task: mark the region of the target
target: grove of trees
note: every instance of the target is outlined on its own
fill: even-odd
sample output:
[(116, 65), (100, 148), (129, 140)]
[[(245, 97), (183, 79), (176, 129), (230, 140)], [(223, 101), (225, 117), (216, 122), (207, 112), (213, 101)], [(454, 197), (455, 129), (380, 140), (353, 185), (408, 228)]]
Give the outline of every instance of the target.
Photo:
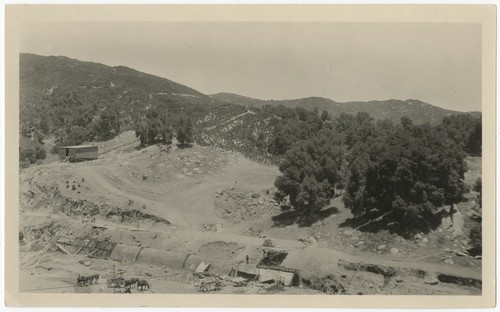
[(146, 146), (154, 143), (160, 141), (171, 145), (174, 134), (180, 145), (186, 145), (194, 142), (194, 131), (191, 119), (183, 116), (179, 117), (173, 114), (164, 106), (156, 106), (147, 109), (144, 115), (140, 116), (135, 123), (135, 129), (136, 135), (140, 140), (142, 146)]
[(399, 231), (404, 234), (427, 230), (436, 225), (438, 207), (460, 202), (466, 189), (463, 180), (466, 169), (465, 158), (467, 154), (481, 154), (480, 119), (465, 115), (458, 117), (446, 117), (439, 126), (415, 125), (405, 116), (398, 125), (386, 120), (376, 122), (366, 113), (351, 115), (343, 114), (332, 120), (315, 112), (306, 112), (298, 109), (294, 112), (287, 110), (288, 117), (279, 119), (268, 147), (269, 151), (284, 158), (279, 167), (282, 174), (276, 179), (275, 184), (278, 190), (276, 196), (278, 200), (289, 199), (291, 206), (305, 218), (313, 219), (318, 212), (329, 205), (330, 199), (343, 189), (343, 200), (346, 208), (350, 209), (355, 217), (386, 215), (384, 221), (398, 225)]

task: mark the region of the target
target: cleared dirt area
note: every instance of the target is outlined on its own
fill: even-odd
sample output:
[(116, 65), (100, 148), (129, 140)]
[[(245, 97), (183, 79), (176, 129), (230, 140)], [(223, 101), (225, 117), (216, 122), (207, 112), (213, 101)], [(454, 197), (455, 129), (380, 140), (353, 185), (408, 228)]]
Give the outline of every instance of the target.
[[(44, 249), (58, 237), (85, 237), (91, 240), (107, 241), (137, 248), (197, 256), (209, 262), (217, 274), (226, 275), (241, 262), (258, 263), (263, 255), (262, 245), (266, 239), (271, 239), (274, 248), (289, 253), (281, 265), (300, 271), (304, 283), (295, 287), (277, 287), (253, 282), (245, 287), (224, 287), (219, 293), (291, 293), (338, 293), (341, 285), (347, 294), (481, 294), (481, 259), (467, 254), (467, 221), (461, 235), (455, 235), (454, 229), (444, 226), (409, 240), (387, 232), (369, 233), (345, 225), (345, 221), (353, 216), (344, 207), (340, 197), (334, 199), (323, 219), (310, 226), (298, 225), (292, 211), (283, 210), (273, 198), (274, 181), (279, 172), (276, 167), (259, 164), (238, 154), (214, 148), (197, 146), (183, 149), (156, 145), (140, 149), (132, 132), (127, 132), (112, 140), (99, 144), (102, 152), (98, 160), (78, 163), (55, 162), (21, 170), (20, 229), (24, 236), (20, 254), (21, 270), (21, 290), (51, 292), (114, 292), (104, 282), (119, 270), (125, 270), (124, 276), (147, 279), (151, 285), (150, 293), (196, 293), (199, 279), (193, 275), (193, 269), (176, 268), (154, 262), (142, 263), (93, 258), (84, 255)], [(101, 284), (75, 287), (77, 274), (101, 274)], [(480, 158), (471, 158), (466, 182), (472, 184), (480, 175)], [(466, 220), (474, 204), (475, 192), (471, 192), (465, 202), (458, 204), (457, 208)], [(395, 276), (387, 276), (375, 270), (375, 266), (389, 267), (395, 270)], [(368, 267), (345, 266), (339, 265), (342, 261), (367, 264)]]

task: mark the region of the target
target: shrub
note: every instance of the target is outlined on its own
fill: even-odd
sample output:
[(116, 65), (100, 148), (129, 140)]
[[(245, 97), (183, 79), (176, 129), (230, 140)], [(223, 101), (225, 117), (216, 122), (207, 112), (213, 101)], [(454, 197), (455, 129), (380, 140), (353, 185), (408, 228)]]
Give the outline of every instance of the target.
[(470, 243), (473, 249), (477, 249), (479, 251), (483, 250), (482, 249), (482, 226), (481, 222), (480, 222), (475, 225), (475, 226), (471, 228), (469, 235), (470, 241)]
[(40, 159), (45, 159), (46, 155), (46, 152), (43, 145), (39, 141), (24, 137), (20, 137), (19, 156), (19, 160), (23, 161), (27, 161), (30, 163), (34, 163)]
[(21, 160), (19, 164), (19, 166), (22, 170), (23, 169), (30, 167), (30, 162), (25, 160)]

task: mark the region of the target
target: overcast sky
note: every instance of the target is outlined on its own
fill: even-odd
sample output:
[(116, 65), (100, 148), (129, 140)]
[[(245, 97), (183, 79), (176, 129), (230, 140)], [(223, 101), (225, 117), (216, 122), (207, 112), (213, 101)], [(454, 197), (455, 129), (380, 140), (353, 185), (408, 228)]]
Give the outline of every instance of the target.
[(117, 23), (71, 23), (36, 24), (25, 28), (20, 39), (20, 51), (46, 55), (62, 55), (86, 61), (93, 61), (113, 66), (122, 65), (173, 80), (207, 94), (227, 92), (263, 99), (290, 99), (314, 96), (327, 97), (339, 102), (396, 99), (418, 99), (440, 107), (462, 111), (481, 111), (481, 26), (477, 24), (341, 23)]

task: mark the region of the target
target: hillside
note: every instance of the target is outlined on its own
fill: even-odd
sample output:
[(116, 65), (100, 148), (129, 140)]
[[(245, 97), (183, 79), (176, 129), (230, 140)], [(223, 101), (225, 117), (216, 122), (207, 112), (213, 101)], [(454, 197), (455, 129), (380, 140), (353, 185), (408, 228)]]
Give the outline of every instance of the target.
[[(104, 111), (113, 112), (119, 120), (122, 130), (126, 130), (142, 111), (158, 103), (168, 103), (182, 107), (192, 104), (203, 105), (211, 104), (215, 101), (195, 90), (167, 79), (147, 74), (122, 66), (113, 67), (93, 62), (86, 62), (61, 56), (41, 56), (33, 54), (20, 54), (20, 95), (21, 131), (33, 133), (33, 129), (41, 131), (45, 134), (53, 134), (61, 130), (61, 126), (53, 118), (62, 112), (53, 112), (56, 103), (69, 94), (74, 94), (76, 98), (73, 102), (82, 103), (82, 107), (90, 116), (98, 116)], [(80, 104), (68, 109), (73, 112)]]
[(41, 56), (22, 52), (20, 56), (20, 71), (21, 103), (29, 99), (34, 99), (54, 93), (77, 92), (89, 98), (95, 98), (99, 97), (100, 101), (115, 100), (119, 99), (123, 102), (140, 99), (145, 100), (155, 97), (166, 96), (186, 98), (196, 98), (210, 100), (205, 95), (193, 89), (161, 77), (143, 73), (127, 67), (121, 66), (112, 67), (97, 63), (81, 61), (62, 56)]
[[(312, 110), (316, 109), (320, 112), (324, 110), (328, 112), (334, 118), (342, 113), (355, 114), (358, 112), (368, 112), (375, 120), (385, 119), (389, 119), (397, 123), (405, 116), (411, 118), (415, 124), (420, 124), (428, 122), (432, 124), (436, 124), (440, 123), (443, 117), (463, 113), (456, 111), (448, 110), (417, 100), (397, 100), (393, 99), (384, 101), (373, 101), (363, 102), (359, 101), (351, 102), (336, 102), (330, 99), (319, 97), (312, 97), (300, 99), (286, 100), (260, 100), (234, 94), (226, 93), (220, 93), (209, 96), (214, 99), (223, 102), (254, 107), (261, 107), (265, 105), (281, 105), (292, 108), (297, 106)], [(470, 112), (475, 116), (480, 116), (480, 112)]]
[(268, 153), (267, 148), (283, 118), (296, 118), (293, 109), (297, 106), (310, 110), (328, 111), (333, 119), (343, 113), (354, 114), (361, 111), (367, 112), (376, 119), (388, 118), (399, 124), (400, 118), (407, 115), (415, 124), (428, 122), (436, 125), (446, 116), (457, 112), (442, 109), (417, 100), (398, 100), (340, 103), (325, 98), (315, 97), (292, 100), (261, 100), (228, 93), (221, 93), (208, 96), (189, 87), (167, 79), (144, 73), (122, 66), (113, 67), (97, 63), (81, 61), (62, 56), (46, 56), (24, 53), (20, 55), (20, 128), (22, 136), (21, 145), (24, 152), (21, 160), (28, 158), (31, 163), (44, 158), (43, 153), (49, 154), (50, 146), (65, 144), (72, 145), (109, 139), (127, 130), (134, 130), (138, 120), (151, 111), (161, 111), (171, 124), (181, 117), (190, 119), (194, 126), (194, 139), (197, 144), (241, 152), (252, 159), (267, 163), (275, 163), (280, 160)]

